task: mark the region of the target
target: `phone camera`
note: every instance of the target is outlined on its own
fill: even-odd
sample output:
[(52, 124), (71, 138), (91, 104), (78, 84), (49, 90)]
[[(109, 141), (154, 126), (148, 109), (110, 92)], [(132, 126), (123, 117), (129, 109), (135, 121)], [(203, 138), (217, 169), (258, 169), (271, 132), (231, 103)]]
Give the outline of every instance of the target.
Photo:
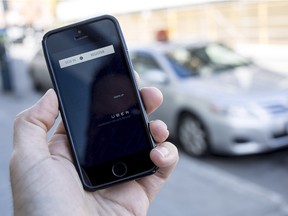
[(77, 30), (77, 33), (74, 38), (76, 40), (80, 40), (88, 38), (88, 35), (84, 34), (86, 33), (81, 30)]
[(80, 60), (83, 60), (83, 58), (84, 57), (80, 56)]

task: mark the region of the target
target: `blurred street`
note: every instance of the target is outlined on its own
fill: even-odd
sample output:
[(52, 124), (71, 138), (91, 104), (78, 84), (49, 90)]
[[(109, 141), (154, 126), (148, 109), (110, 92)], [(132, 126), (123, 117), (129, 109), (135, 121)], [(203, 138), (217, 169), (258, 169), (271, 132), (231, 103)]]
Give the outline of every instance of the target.
[[(209, 215), (234, 216), (283, 216), (288, 215), (288, 149), (279, 151), (260, 155), (239, 157), (231, 157), (211, 156), (201, 159), (192, 158), (188, 156), (180, 151), (180, 159), (179, 164), (175, 172), (163, 190), (153, 203), (148, 215), (163, 215), (170, 216), (179, 215), (183, 216), (187, 215), (211, 216)], [(0, 145), (1, 150), (0, 165), (0, 203), (1, 215), (12, 215), (12, 201), (9, 182), (9, 160), (12, 148), (12, 134), (13, 120), (18, 112), (30, 106), (40, 98), (41, 94), (37, 93), (33, 90), (31, 81), (27, 73), (27, 67), (37, 47), (30, 44), (20, 45), (13, 45), (10, 49), (11, 66), (13, 71), (14, 91), (10, 93), (5, 93), (0, 90), (0, 124), (1, 128), (0, 133), (1, 140)]]
[[(116, 1), (92, 0), (83, 1), (25, 0), (5, 0), (0, 2), (0, 147), (0, 216), (13, 215), (13, 206), (9, 175), (9, 162), (13, 146), (13, 122), (18, 113), (34, 104), (45, 93), (34, 90), (44, 88), (50, 85), (44, 71), (46, 67), (40, 50), (43, 33), (50, 29), (104, 13), (114, 15), (119, 21), (130, 51), (133, 45), (153, 44), (158, 41), (166, 45), (176, 42), (222, 42), (247, 59), (249, 63), (241, 66), (249, 66), (250, 60), (260, 70), (251, 77), (251, 67), (237, 73), (238, 87), (245, 87), (242, 95), (251, 96), (248, 90), (261, 85), (261, 78), (267, 78), (254, 99), (264, 99), (268, 94), (273, 93), (273, 87), (282, 87), (275, 103), (271, 103), (276, 110), (270, 119), (275, 120), (280, 116), (284, 116), (284, 120), (279, 123), (280, 133), (276, 132), (277, 126), (268, 122), (272, 129), (274, 138), (288, 137), (288, 126), (287, 121), (288, 111), (287, 98), (288, 58), (288, 1), (281, 0), (277, 1), (262, 0), (250, 1), (195, 0), (147, 1), (142, 2), (129, 0)], [(179, 147), (180, 161), (175, 171), (162, 190), (152, 203), (148, 212), (148, 216), (288, 216), (288, 148), (262, 154), (243, 156), (230, 156), (210, 155), (199, 158), (192, 157)], [(210, 111), (217, 112), (222, 118), (226, 114), (237, 117), (234, 125), (239, 126), (239, 121), (248, 119), (255, 114), (260, 115), (259, 110), (246, 109), (242, 102), (238, 104), (221, 104), (219, 99), (225, 99), (224, 90), (217, 98), (211, 94), (226, 86), (233, 99), (240, 99), (233, 85), (233, 78), (225, 79), (223, 83), (220, 78), (212, 80), (217, 86), (212, 90), (207, 90), (209, 98), (216, 99), (204, 103)], [(215, 53), (215, 58), (206, 67), (201, 58), (192, 58), (188, 61), (178, 61), (193, 67), (191, 79), (203, 78), (194, 74), (202, 71), (205, 76), (217, 70), (211, 65), (220, 61), (220, 66), (227, 65), (231, 75), (234, 71), (229, 69), (233, 64), (228, 64), (229, 60), (234, 59), (230, 52), (222, 58), (219, 49), (214, 52), (206, 48), (199, 57)], [(155, 65), (162, 70), (151, 70), (154, 78), (160, 78), (160, 86), (168, 81), (160, 72), (175, 74), (179, 68), (168, 69), (173, 65), (158, 67), (161, 56), (148, 47), (145, 53), (153, 52), (150, 58), (144, 58), (143, 68), (153, 69)], [(205, 132), (204, 127), (193, 117), (194, 123), (194, 135), (202, 137), (206, 144), (210, 134)], [(206, 88), (214, 85), (205, 84), (191, 85), (202, 91), (189, 90), (182, 92), (195, 93), (194, 98), (205, 99), (200, 93)], [(174, 80), (183, 80), (178, 88), (172, 87), (173, 99), (169, 101), (175, 105), (181, 94), (175, 94), (176, 90), (181, 89), (184, 78), (178, 78)], [(249, 140), (242, 135), (234, 139), (234, 147), (239, 143), (246, 148)], [(227, 127), (214, 134), (221, 137), (228, 134)], [(192, 99), (188, 96), (182, 97), (186, 101), (201, 105), (198, 100)], [(188, 55), (181, 52), (177, 59), (185, 60)], [(271, 70), (270, 76), (264, 74), (261, 67)], [(257, 135), (248, 124), (247, 132)], [(255, 126), (262, 126), (258, 118), (255, 118)], [(7, 59), (10, 67), (10, 77), (6, 65)], [(190, 139), (188, 144), (194, 144), (196, 139)], [(191, 104), (186, 114), (193, 111)], [(170, 125), (170, 135), (175, 122)], [(186, 119), (177, 117), (180, 123)], [(33, 74), (29, 76), (29, 65)], [(260, 83), (250, 82), (253, 78)], [(194, 56), (194, 52), (189, 52), (189, 56)], [(170, 54), (176, 54), (174, 49)], [(224, 106), (209, 106), (217, 104)], [(172, 106), (166, 106), (172, 111)], [(204, 106), (199, 106), (202, 112)], [(202, 130), (195, 130), (195, 126)], [(143, 74), (138, 70), (144, 80)], [(219, 146), (224, 144), (221, 140)], [(262, 146), (263, 142), (257, 143)], [(7, 58), (5, 47), (7, 47)], [(215, 128), (219, 129), (219, 124)]]
[(10, 190), (9, 175), (9, 162), (11, 154), (12, 149), (13, 135), (13, 122), (16, 115), (21, 111), (27, 108), (39, 99), (40, 94), (33, 91), (32, 88), (31, 83), (27, 74), (27, 65), (30, 60), (33, 50), (27, 50), (22, 46), (20, 47), (13, 47), (10, 51), (10, 65), (12, 73), (14, 90), (13, 92), (4, 93), (2, 90), (2, 86), (0, 85), (1, 89), (0, 96), (0, 121), (1, 129), (0, 133), (1, 141), (0, 146), (1, 146), (0, 169), (1, 182), (0, 187), (1, 194), (0, 199), (0, 203), (1, 215), (12, 215), (12, 198)]

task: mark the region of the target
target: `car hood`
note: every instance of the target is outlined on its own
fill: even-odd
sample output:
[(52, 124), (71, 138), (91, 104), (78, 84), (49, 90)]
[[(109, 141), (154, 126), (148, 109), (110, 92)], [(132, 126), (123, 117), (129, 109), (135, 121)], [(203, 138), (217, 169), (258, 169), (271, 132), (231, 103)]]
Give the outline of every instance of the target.
[(193, 77), (181, 83), (182, 89), (186, 92), (190, 92), (192, 91), (196, 94), (207, 97), (216, 99), (237, 100), (252, 100), (266, 98), (270, 96), (280, 95), (278, 94), (284, 95), (288, 97), (288, 79), (285, 75), (260, 68), (256, 66), (247, 66), (243, 67), (240, 67), (233, 70), (228, 70), (224, 72), (220, 72), (219, 74), (205, 78), (197, 78)]

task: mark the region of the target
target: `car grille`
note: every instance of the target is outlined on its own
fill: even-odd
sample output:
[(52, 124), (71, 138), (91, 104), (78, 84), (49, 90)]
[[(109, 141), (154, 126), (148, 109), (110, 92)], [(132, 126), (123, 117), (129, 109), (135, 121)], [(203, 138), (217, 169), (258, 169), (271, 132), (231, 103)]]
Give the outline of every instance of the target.
[(262, 104), (262, 107), (270, 113), (270, 114), (275, 115), (283, 114), (288, 113), (288, 105), (282, 104)]

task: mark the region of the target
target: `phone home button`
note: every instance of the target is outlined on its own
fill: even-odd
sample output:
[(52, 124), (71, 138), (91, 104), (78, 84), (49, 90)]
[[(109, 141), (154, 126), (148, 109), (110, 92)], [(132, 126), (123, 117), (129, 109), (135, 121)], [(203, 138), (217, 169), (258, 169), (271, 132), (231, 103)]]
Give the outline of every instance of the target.
[(117, 162), (119, 163), (114, 164), (112, 168), (112, 173), (117, 177), (123, 177), (127, 172), (127, 168), (126, 164), (122, 162)]

